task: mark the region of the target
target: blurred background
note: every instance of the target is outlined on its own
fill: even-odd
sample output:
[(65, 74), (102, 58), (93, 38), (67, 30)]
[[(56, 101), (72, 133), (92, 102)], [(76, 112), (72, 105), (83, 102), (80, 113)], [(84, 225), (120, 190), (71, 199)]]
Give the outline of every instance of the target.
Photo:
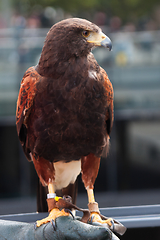
[[(98, 48), (93, 51), (98, 62), (107, 72), (114, 88), (115, 121), (111, 137), (110, 153), (107, 159), (102, 159), (99, 174), (95, 185), (96, 199), (101, 207), (149, 204), (160, 204), (160, 4), (159, 0), (85, 0), (38, 0), (0, 0), (0, 6), (0, 215), (4, 214), (36, 211), (36, 195), (37, 177), (32, 163), (28, 163), (24, 156), (16, 133), (15, 120), (16, 103), (21, 79), (27, 68), (37, 64), (43, 45), (46, 34), (51, 26), (58, 21), (70, 17), (78, 17), (85, 18), (99, 25), (102, 29), (111, 39), (113, 43), (113, 52)], [(79, 196), (77, 204), (82, 207), (87, 207), (86, 193), (80, 179), (79, 181)]]

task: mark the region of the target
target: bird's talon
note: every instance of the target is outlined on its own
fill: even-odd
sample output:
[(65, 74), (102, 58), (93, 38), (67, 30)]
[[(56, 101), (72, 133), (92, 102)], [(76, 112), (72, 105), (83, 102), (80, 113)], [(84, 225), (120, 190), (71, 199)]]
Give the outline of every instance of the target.
[(108, 227), (113, 227), (114, 229), (114, 222), (112, 218), (108, 218), (105, 222), (106, 223), (110, 226)]
[(113, 230), (114, 228), (114, 222), (112, 218), (109, 218), (105, 220), (103, 220), (99, 214), (100, 213), (93, 212), (95, 213), (91, 213), (91, 215), (90, 220), (91, 224), (102, 225), (106, 225), (107, 224), (109, 228)]
[(34, 224), (34, 228), (36, 231), (37, 227), (37, 222), (35, 222)]
[(74, 221), (75, 219), (75, 218), (71, 210), (69, 209), (65, 209), (63, 210), (67, 213), (70, 213), (73, 218)]
[(92, 215), (90, 221), (91, 224), (93, 224), (94, 215)]
[(111, 230), (114, 231), (114, 222), (112, 218), (111, 223), (112, 225), (110, 227)]
[(53, 227), (54, 231), (56, 231), (56, 227), (55, 222), (52, 218), (51, 220), (51, 223)]

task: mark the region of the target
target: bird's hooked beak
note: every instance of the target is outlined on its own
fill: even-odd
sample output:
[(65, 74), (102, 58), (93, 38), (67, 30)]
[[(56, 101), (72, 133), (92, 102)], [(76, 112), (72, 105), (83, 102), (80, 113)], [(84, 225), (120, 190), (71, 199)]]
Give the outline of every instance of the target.
[(109, 49), (110, 52), (112, 48), (112, 43), (110, 39), (101, 31), (98, 32), (91, 32), (89, 36), (87, 38), (87, 42), (92, 43), (96, 46), (101, 46)]

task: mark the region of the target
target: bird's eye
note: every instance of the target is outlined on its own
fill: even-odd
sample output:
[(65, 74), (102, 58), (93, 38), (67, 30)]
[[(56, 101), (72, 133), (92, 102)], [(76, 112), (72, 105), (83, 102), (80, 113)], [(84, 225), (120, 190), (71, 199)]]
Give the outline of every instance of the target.
[(90, 31), (86, 30), (85, 29), (82, 33), (82, 34), (85, 38), (89, 36), (90, 35)]

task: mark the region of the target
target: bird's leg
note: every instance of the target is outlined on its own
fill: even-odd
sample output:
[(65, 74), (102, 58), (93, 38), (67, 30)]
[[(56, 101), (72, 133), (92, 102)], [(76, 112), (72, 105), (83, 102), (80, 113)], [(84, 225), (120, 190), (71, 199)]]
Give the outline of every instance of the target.
[[(65, 211), (64, 209), (60, 210), (56, 207), (55, 207), (51, 209), (49, 213), (49, 216), (44, 219), (37, 221), (37, 227), (41, 226), (43, 224), (48, 222), (52, 222), (55, 221), (56, 218), (62, 216), (67, 216), (70, 214), (66, 212)], [(49, 193), (47, 195), (47, 199), (52, 201), (53, 198), (57, 203), (59, 201), (60, 197), (56, 196), (55, 190), (54, 189), (54, 185), (52, 181), (50, 181), (48, 185), (48, 191)], [(49, 203), (48, 204), (49, 206)]]
[[(37, 224), (36, 226), (38, 227), (48, 222), (52, 222), (53, 223), (57, 217), (63, 216), (67, 216), (70, 214), (66, 212), (65, 211), (64, 209), (60, 210), (57, 208), (55, 207), (51, 209), (49, 213), (49, 216), (41, 220), (39, 220), (35, 223)], [(47, 199), (52, 201), (53, 198), (56, 202), (57, 201), (61, 198), (57, 196), (56, 197), (55, 189), (54, 191), (54, 186), (53, 182), (49, 182), (48, 187), (48, 191), (49, 193), (47, 195)]]
[(109, 218), (106, 220), (102, 220), (99, 209), (98, 204), (95, 200), (93, 188), (94, 188), (95, 179), (96, 179), (98, 173), (100, 162), (100, 158), (97, 157), (93, 154), (89, 154), (89, 155), (82, 158), (81, 160), (82, 164), (81, 169), (82, 167), (82, 180), (84, 183), (85, 187), (87, 191), (88, 197), (88, 207), (91, 214), (91, 216), (90, 220), (92, 220), (92, 222), (97, 222), (103, 224), (107, 224), (110, 226), (111, 226), (113, 221), (111, 220), (113, 219)]
[(88, 199), (88, 207), (91, 214), (91, 216), (90, 220), (93, 222), (97, 222), (103, 224), (107, 224), (111, 227), (113, 223), (113, 219), (111, 218), (106, 219), (108, 220), (102, 220), (101, 218), (99, 209), (98, 204), (95, 200), (94, 193), (93, 189), (89, 189), (91, 188), (87, 189)]
[(42, 184), (42, 185), (46, 186), (47, 184), (48, 188), (47, 200), (49, 212), (49, 216), (44, 219), (36, 221), (36, 227), (38, 227), (48, 222), (53, 222), (57, 217), (62, 216), (68, 216), (69, 214), (64, 211), (64, 209), (63, 208), (60, 212), (59, 208), (55, 207), (55, 202), (57, 202), (59, 201), (59, 197), (56, 196), (54, 185), (54, 171), (55, 173), (54, 167), (52, 163), (48, 161), (43, 158), (38, 157), (33, 155), (31, 155), (35, 168)]
[(87, 190), (88, 198), (88, 202), (91, 203), (95, 202), (95, 199), (93, 189), (88, 188)]

